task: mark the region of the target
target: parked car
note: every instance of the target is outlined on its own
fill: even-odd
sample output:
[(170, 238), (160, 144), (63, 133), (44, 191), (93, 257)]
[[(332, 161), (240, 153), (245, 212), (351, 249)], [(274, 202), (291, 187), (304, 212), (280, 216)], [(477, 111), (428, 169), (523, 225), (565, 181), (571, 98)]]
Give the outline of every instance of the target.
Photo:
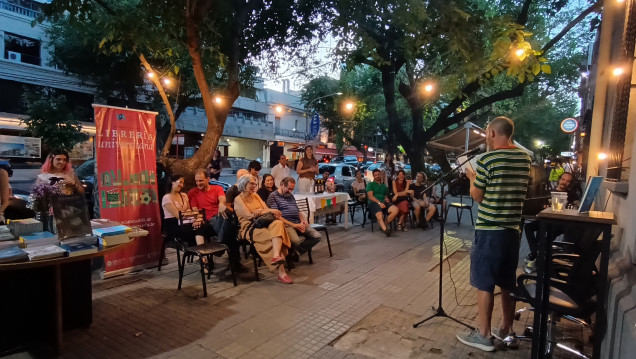
[(367, 182), (371, 182), (375, 179), (373, 179), (373, 174), (372, 172), (376, 169), (381, 169), (379, 168), (383, 165), (380, 163), (375, 163), (366, 168), (366, 170), (364, 176), (367, 181)]
[(346, 165), (347, 164), (357, 167), (359, 164), (359, 162), (356, 156), (345, 156), (343, 161)]
[(360, 164), (358, 168), (362, 171), (364, 177), (366, 170), (366, 169), (376, 163), (372, 161), (367, 161), (365, 162)]
[(330, 173), (330, 178), (333, 178), (336, 186), (341, 186), (347, 193), (351, 188), (351, 184), (355, 179), (355, 175), (356, 167), (342, 163), (332, 163), (327, 164), (319, 164), (319, 173), (315, 178), (322, 178), (324, 172), (326, 171)]
[(344, 156), (333, 156), (330, 162), (333, 163), (344, 163)]

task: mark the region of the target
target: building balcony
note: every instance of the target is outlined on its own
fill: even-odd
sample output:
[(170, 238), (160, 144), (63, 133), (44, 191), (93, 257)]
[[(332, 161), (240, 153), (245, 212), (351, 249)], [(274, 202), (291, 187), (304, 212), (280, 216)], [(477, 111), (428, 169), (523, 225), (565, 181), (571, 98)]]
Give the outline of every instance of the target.
[(283, 129), (277, 128), (275, 131), (275, 135), (288, 137), (292, 138), (296, 138), (300, 139), (305, 140), (306, 136), (306, 133), (301, 131), (296, 131), (288, 129)]
[(3, 10), (19, 14), (27, 17), (34, 18), (38, 17), (41, 13), (39, 7), (39, 3), (32, 1), (27, 1), (29, 0), (19, 2), (22, 5), (18, 5), (13, 2), (6, 1), (4, 0), (0, 0), (0, 10)]

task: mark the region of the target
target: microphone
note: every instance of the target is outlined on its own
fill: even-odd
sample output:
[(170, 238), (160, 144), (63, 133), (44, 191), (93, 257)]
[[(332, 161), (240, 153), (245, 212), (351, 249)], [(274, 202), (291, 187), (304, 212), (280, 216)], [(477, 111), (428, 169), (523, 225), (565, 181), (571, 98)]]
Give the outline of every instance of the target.
[(469, 156), (472, 156), (486, 151), (486, 145), (484, 144), (482, 144), (477, 147), (473, 149), (460, 154), (455, 157)]

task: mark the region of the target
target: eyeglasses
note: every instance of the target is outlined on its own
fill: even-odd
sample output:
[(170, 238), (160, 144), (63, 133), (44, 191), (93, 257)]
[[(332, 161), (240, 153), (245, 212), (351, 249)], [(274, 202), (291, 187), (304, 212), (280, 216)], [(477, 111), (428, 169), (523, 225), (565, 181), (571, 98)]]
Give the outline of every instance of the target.
[(254, 182), (250, 182), (249, 185), (253, 185), (255, 186), (258, 184)]

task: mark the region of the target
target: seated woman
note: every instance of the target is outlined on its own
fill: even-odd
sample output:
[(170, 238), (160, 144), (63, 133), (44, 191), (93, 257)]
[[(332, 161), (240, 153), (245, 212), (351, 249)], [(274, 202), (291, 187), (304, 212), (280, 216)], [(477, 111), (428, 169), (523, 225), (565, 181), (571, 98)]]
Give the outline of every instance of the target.
[(398, 230), (405, 231), (407, 230), (404, 222), (407, 214), (409, 213), (409, 201), (408, 203), (409, 196), (413, 196), (413, 190), (409, 189), (411, 181), (406, 179), (405, 170), (398, 170), (396, 179), (393, 181), (392, 186), (393, 192), (392, 203), (396, 205), (399, 211), (398, 214)]
[[(287, 284), (292, 284), (293, 280), (287, 275), (284, 265), (286, 256), (291, 245), (290, 239), (281, 220), (281, 212), (278, 210), (270, 209), (266, 205), (256, 193), (257, 180), (252, 175), (245, 175), (239, 178), (237, 185), (240, 194), (234, 200), (234, 209), (238, 217), (241, 226), (240, 233), (241, 237), (250, 238), (253, 242), (256, 250), (264, 262), (271, 271), (278, 270), (278, 281)], [(266, 213), (273, 213), (278, 219), (271, 222), (267, 228), (253, 228), (252, 223), (253, 218), (261, 216)]]
[(181, 193), (184, 182), (184, 177), (178, 174), (172, 174), (168, 179), (166, 193), (162, 199), (162, 206), (164, 214), (163, 227), (167, 235), (172, 238), (179, 237), (190, 246), (204, 244), (205, 242), (203, 223), (202, 217), (184, 219), (184, 225), (180, 227), (179, 220), (179, 212), (186, 212), (191, 210), (188, 197), (185, 193)]
[(62, 191), (65, 194), (73, 194), (75, 193), (84, 194), (84, 188), (79, 179), (72, 169), (69, 157), (68, 152), (62, 149), (53, 149), (49, 154), (41, 168), (41, 173), (37, 176), (35, 186), (45, 183), (52, 185), (57, 183), (61, 185)]
[(257, 193), (263, 201), (263, 202), (267, 202), (267, 200), (270, 194), (277, 189), (274, 182), (274, 177), (270, 174), (265, 174), (262, 181), (261, 185), (257, 192)]

